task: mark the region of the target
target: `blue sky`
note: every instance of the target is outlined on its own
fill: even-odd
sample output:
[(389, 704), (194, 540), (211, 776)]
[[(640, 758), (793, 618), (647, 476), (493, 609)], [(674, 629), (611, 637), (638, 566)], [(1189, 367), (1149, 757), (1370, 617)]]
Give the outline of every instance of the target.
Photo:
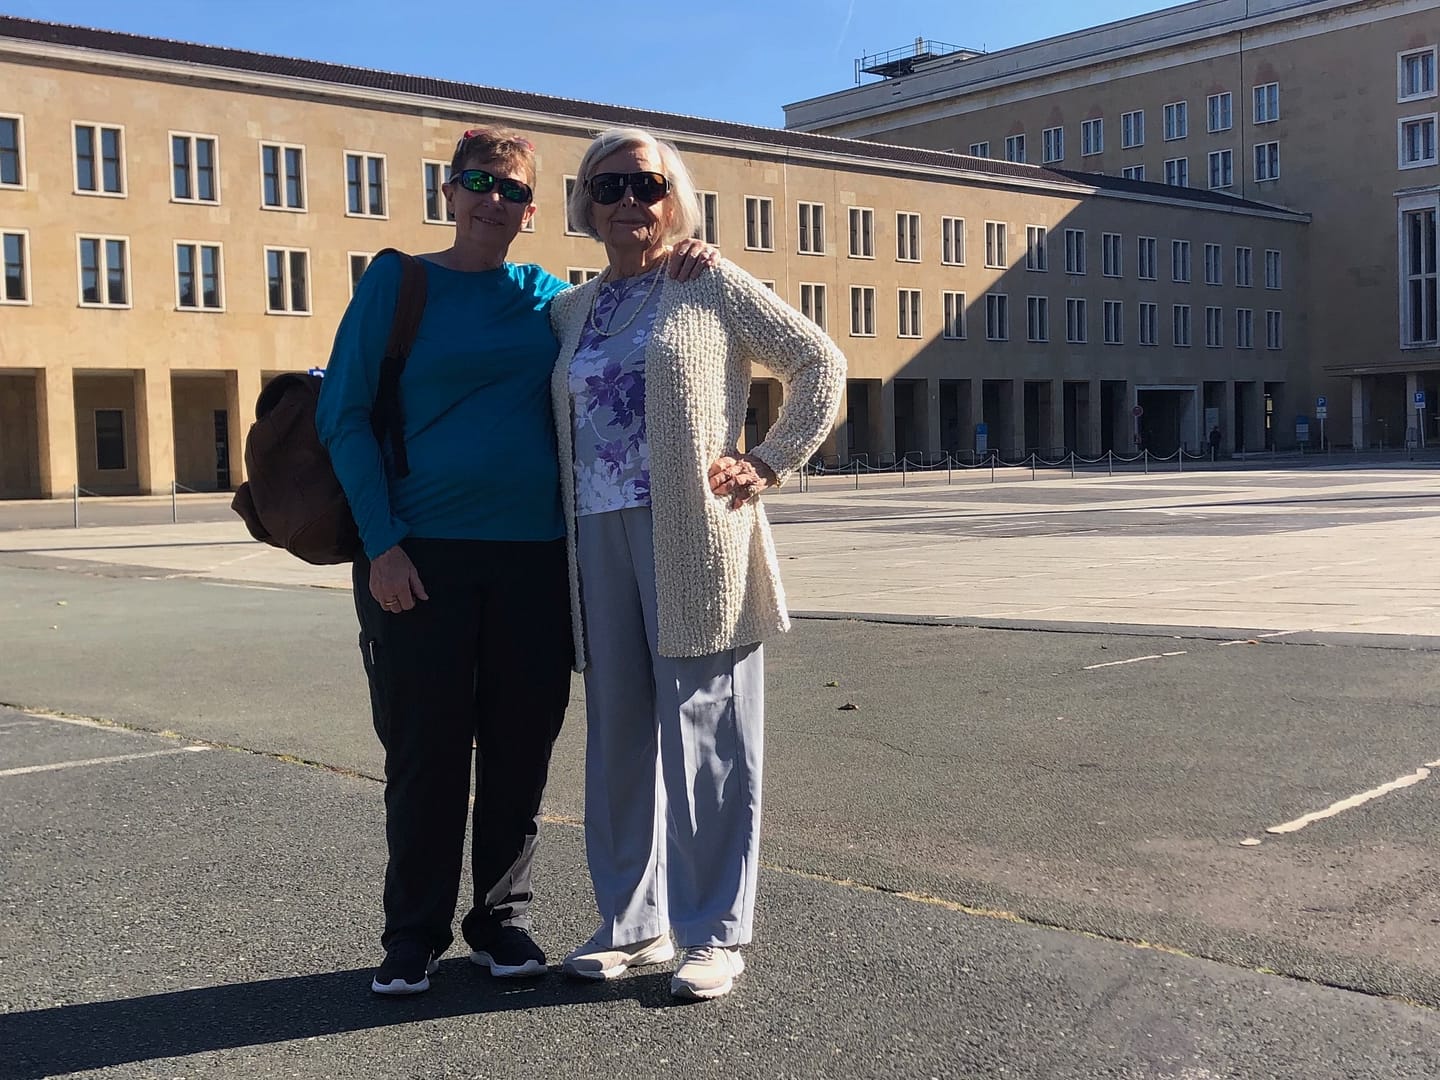
[(771, 126), (783, 126), (783, 104), (853, 86), (854, 58), (903, 46), (918, 36), (990, 51), (1169, 6), (1145, 0), (1018, 0), (997, 4), (933, 0), (685, 0), (656, 4), (622, 0), (452, 0), (413, 3), (379, 0), (0, 0), (0, 13), (473, 82), (502, 87)]

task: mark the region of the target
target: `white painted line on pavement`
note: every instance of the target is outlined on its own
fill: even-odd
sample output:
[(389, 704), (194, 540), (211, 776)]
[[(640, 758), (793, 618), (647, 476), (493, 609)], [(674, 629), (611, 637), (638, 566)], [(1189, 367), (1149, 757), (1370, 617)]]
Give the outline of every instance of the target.
[(1129, 659), (1109, 662), (1086, 666), (1082, 670), (1093, 670), (1115, 666), (1125, 665), (1143, 661), (1156, 660), (1164, 658), (1186, 655), (1186, 651), (1174, 651), (1137, 657)]
[(1427, 779), (1433, 770), (1440, 767), (1440, 759), (1421, 766), (1414, 772), (1372, 789), (1336, 802), (1322, 810), (1313, 812), (1289, 822), (1267, 828), (1267, 832), (1273, 834), (1283, 834), (1295, 832), (1314, 822), (1335, 816), (1344, 811), (1357, 807), (1391, 792), (1412, 786)]
[(211, 747), (203, 746), (187, 746), (150, 752), (70, 761), (0, 770), (0, 778), (103, 764), (120, 763), (135, 760), (187, 753), (208, 751)]
[[(281, 592), (286, 590), (274, 587), (255, 585), (202, 581), (200, 584), (212, 587), (254, 590), (255, 591), (262, 591)], [(185, 575), (172, 575), (168, 580), (175, 577)]]

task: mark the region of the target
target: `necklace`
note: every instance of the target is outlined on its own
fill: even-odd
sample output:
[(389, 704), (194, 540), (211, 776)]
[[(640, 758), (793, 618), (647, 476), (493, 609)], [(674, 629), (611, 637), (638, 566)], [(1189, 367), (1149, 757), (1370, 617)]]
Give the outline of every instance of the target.
[[(615, 336), (630, 326), (647, 306), (663, 275), (665, 264), (663, 260), (651, 274), (651, 282), (640, 303), (622, 325), (612, 328), (608, 325), (602, 330), (596, 319), (596, 308), (603, 288), (612, 268), (608, 266), (592, 298), (588, 318), (591, 329), (601, 337)], [(617, 308), (621, 300), (617, 299)]]

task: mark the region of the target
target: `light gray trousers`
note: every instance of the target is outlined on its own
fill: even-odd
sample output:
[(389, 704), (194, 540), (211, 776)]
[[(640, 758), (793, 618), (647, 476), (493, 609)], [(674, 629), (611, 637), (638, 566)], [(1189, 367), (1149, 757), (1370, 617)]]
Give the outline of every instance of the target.
[(758, 865), (763, 735), (763, 650), (758, 643), (712, 655), (689, 658), (662, 657), (657, 652), (656, 594), (650, 509), (632, 508), (578, 518), (578, 551), (589, 663), (585, 671), (587, 730), (585, 825), (588, 861), (602, 925), (593, 940), (601, 948), (635, 943), (673, 929), (680, 946), (745, 944), (751, 940)]

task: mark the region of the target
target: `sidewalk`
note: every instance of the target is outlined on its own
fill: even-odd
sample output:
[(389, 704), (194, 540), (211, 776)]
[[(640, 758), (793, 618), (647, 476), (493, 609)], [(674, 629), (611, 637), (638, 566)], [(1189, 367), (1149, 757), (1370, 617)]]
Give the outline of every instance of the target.
[[(791, 610), (796, 612), (940, 618), (995, 625), (1124, 625), (1440, 637), (1440, 473), (1428, 470), (1306, 470), (1067, 477), (945, 484), (942, 473), (899, 487), (868, 479), (857, 492), (845, 478), (828, 478), (802, 493), (789, 490), (767, 497)], [(349, 588), (349, 567), (312, 567), (252, 541), (238, 521), (0, 531), (0, 555), (13, 562), (93, 564), (164, 578), (199, 578), (254, 586)]]

